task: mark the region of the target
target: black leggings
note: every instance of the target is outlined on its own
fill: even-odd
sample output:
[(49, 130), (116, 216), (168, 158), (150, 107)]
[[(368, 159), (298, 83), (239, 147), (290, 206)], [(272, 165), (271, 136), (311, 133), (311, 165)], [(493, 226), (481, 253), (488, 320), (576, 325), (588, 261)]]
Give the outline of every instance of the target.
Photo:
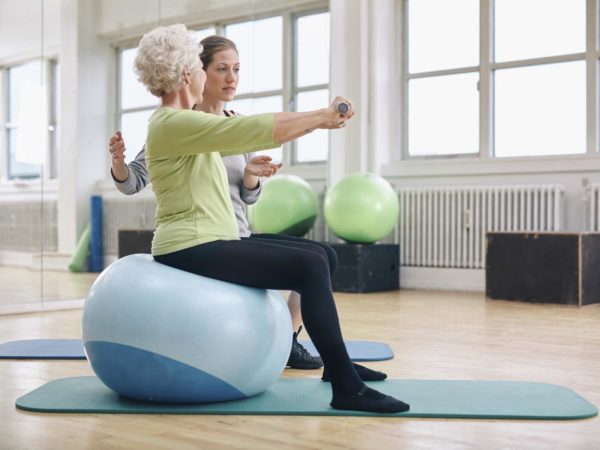
[(270, 238), (256, 236), (239, 240), (218, 240), (164, 255), (155, 256), (156, 261), (173, 267), (207, 277), (252, 287), (295, 291), (301, 294), (301, 310), (303, 321), (307, 331), (331, 374), (332, 387), (339, 383), (345, 384), (342, 378), (353, 385), (361, 383), (348, 356), (343, 340), (331, 286), (330, 273), (331, 268), (335, 269), (335, 257), (330, 266), (330, 257), (324, 245), (303, 239), (286, 237)]
[[(254, 233), (249, 236), (250, 239), (269, 239), (281, 241), (300, 242), (313, 244), (318, 246), (326, 252), (328, 260), (330, 276), (333, 277), (333, 275), (336, 271), (338, 264), (338, 258), (336, 253), (332, 246), (326, 243), (309, 240), (304, 238), (286, 235), (278, 234)], [(241, 238), (245, 240), (249, 238)]]

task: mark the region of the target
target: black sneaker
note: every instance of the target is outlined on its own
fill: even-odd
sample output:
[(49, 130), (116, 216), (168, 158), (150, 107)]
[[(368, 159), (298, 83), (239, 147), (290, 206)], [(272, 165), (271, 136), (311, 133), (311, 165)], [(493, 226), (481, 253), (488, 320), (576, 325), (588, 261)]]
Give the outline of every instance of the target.
[(290, 355), (287, 364), (288, 367), (296, 369), (317, 369), (323, 367), (323, 363), (321, 358), (317, 356), (314, 356), (307, 351), (297, 340), (298, 335), (302, 329), (301, 325), (299, 330), (293, 333), (293, 340)]

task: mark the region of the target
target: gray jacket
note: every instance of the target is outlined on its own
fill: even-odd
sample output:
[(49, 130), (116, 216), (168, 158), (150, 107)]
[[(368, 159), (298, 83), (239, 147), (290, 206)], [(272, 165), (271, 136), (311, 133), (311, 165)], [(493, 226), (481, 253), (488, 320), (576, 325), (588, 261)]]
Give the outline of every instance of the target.
[[(246, 189), (243, 184), (243, 176), (245, 167), (247, 163), (255, 154), (251, 153), (247, 153), (242, 155), (224, 157), (223, 161), (227, 171), (229, 184), (230, 195), (236, 218), (238, 223), (239, 231), (241, 237), (248, 237), (251, 233), (246, 214), (246, 206), (254, 203), (258, 200), (262, 187), (260, 181), (257, 189), (253, 190)], [(145, 159), (145, 146), (136, 156), (134, 160), (128, 164), (129, 174), (128, 178), (122, 182), (117, 181), (114, 176), (111, 168), (111, 174), (114, 182), (119, 191), (127, 195), (132, 195), (142, 190), (150, 181)]]

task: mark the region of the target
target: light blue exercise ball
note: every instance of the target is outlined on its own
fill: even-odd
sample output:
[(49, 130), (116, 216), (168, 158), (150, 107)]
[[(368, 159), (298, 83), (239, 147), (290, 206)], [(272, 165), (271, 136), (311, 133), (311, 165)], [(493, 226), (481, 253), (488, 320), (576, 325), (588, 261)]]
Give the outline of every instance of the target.
[(91, 287), (84, 306), (82, 326), (83, 341), (87, 357), (95, 373), (106, 386), (125, 397), (146, 401), (177, 403), (200, 403), (226, 401), (246, 398), (268, 389), (280, 376), (284, 369), (290, 353), (292, 338), (292, 326), (288, 306), (279, 291), (251, 288), (199, 276), (155, 262), (151, 255), (136, 254), (119, 259), (103, 271)]

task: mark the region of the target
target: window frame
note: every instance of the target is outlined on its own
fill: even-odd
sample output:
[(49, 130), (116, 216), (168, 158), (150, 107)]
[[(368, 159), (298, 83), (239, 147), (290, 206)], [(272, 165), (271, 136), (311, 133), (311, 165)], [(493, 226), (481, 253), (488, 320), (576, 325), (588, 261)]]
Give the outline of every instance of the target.
[[(401, 124), (400, 152), (395, 157), (401, 161), (446, 160), (452, 159), (469, 160), (514, 160), (552, 158), (580, 158), (584, 156), (599, 155), (598, 140), (598, 65), (600, 61), (600, 48), (598, 35), (599, 9), (600, 0), (586, 0), (586, 35), (585, 52), (501, 62), (494, 62), (494, 10), (495, 0), (479, 0), (479, 14), (480, 18), (479, 31), (479, 62), (477, 66), (416, 73), (409, 73), (408, 69), (409, 47), (408, 43), (409, 29), (408, 4), (409, 0), (401, 0), (400, 11), (401, 46), (400, 55), (401, 78), (400, 83), (401, 105)], [(584, 60), (586, 67), (586, 153), (574, 154), (497, 157), (494, 153), (494, 76), (496, 70), (560, 63)], [(411, 155), (409, 148), (408, 130), (409, 120), (409, 83), (411, 79), (457, 74), (463, 73), (479, 73), (478, 87), (479, 93), (479, 153), (459, 153), (448, 155)]]
[[(57, 111), (59, 82), (57, 73), (59, 62), (55, 56), (47, 56), (40, 58), (29, 58), (8, 63), (0, 66), (0, 87), (1, 91), (0, 124), (0, 179), (2, 184), (26, 184), (41, 183), (54, 180), (58, 177), (58, 168), (57, 159), (59, 143), (56, 138), (56, 130), (59, 125), (58, 121), (59, 111)], [(39, 175), (25, 176), (15, 176), (10, 174), (9, 135), (9, 130), (17, 130), (19, 126), (17, 122), (9, 120), (10, 97), (9, 72), (12, 68), (36, 61), (41, 61), (44, 69), (43, 80), (46, 87), (47, 103), (47, 132), (46, 136), (47, 150)]]

